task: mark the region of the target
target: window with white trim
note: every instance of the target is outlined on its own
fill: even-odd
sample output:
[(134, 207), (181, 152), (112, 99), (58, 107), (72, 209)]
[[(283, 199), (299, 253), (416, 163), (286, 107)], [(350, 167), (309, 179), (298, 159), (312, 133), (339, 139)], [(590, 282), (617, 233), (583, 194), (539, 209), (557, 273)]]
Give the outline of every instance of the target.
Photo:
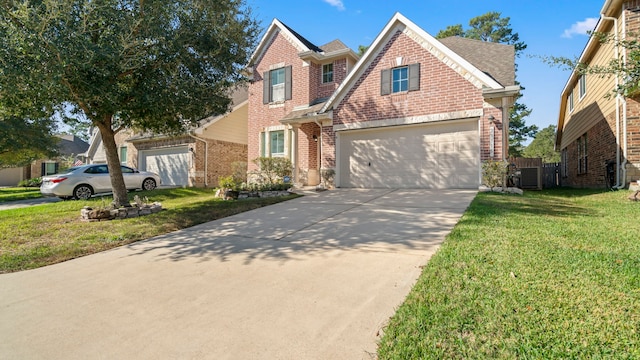
[(586, 75), (583, 74), (579, 79), (579, 91), (580, 99), (582, 99), (586, 94), (587, 89), (586, 88)]
[(119, 156), (121, 164), (126, 165), (127, 163), (127, 148), (126, 146), (122, 146), (121, 148), (120, 146)]
[(280, 130), (278, 131), (273, 131), (269, 133), (270, 139), (270, 153), (271, 157), (285, 157), (284, 143), (285, 145), (284, 134), (284, 130)]
[(408, 91), (408, 66), (401, 67), (392, 69), (392, 93), (395, 93)]
[(322, 65), (322, 83), (328, 83), (333, 82), (333, 63), (328, 64)]
[(284, 101), (285, 99), (285, 71), (284, 67), (279, 69), (273, 70), (270, 72), (271, 84), (271, 102)]
[(572, 112), (574, 108), (574, 99), (573, 92), (572, 90), (568, 96), (568, 100), (569, 112)]

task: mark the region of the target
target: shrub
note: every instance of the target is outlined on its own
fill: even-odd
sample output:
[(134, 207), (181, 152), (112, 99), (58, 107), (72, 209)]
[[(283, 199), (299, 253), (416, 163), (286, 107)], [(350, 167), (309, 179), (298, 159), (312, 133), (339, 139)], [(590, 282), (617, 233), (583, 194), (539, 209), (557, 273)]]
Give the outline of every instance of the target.
[(290, 160), (286, 158), (260, 157), (252, 161), (259, 167), (259, 171), (256, 174), (260, 183), (267, 184), (273, 184), (284, 183), (284, 176), (291, 176), (292, 170), (292, 164)]
[(233, 162), (231, 163), (232, 175), (231, 175), (237, 183), (243, 183), (247, 181), (247, 162), (237, 161), (239, 162)]
[(40, 187), (42, 183), (42, 179), (39, 177), (36, 178), (28, 179), (20, 181), (17, 186), (20, 187)]
[(505, 161), (501, 161), (487, 160), (482, 163), (482, 177), (483, 185), (487, 186), (492, 189), (499, 186), (503, 185), (504, 178), (506, 174), (508, 163)]
[(225, 189), (236, 190), (240, 187), (240, 183), (239, 183), (235, 180), (233, 176), (228, 176), (224, 177), (220, 177), (219, 180), (219, 186), (221, 189)]
[(321, 172), (321, 176), (323, 180), (323, 183), (326, 188), (331, 187), (333, 186), (335, 177), (335, 170), (333, 169), (322, 169)]

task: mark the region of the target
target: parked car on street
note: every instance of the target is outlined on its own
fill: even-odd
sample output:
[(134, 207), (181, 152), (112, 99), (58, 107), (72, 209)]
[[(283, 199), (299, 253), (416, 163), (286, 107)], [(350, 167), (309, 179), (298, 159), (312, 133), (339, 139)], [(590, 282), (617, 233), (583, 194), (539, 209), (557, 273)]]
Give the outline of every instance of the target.
[[(112, 188), (107, 164), (91, 164), (68, 168), (63, 173), (42, 177), (42, 183), (40, 190), (43, 196), (55, 196), (65, 199), (87, 199), (95, 194), (112, 192)], [(130, 190), (142, 189), (143, 190), (154, 190), (160, 183), (160, 178), (158, 174), (150, 172), (141, 171), (125, 166), (121, 166), (123, 176), (126, 188)]]

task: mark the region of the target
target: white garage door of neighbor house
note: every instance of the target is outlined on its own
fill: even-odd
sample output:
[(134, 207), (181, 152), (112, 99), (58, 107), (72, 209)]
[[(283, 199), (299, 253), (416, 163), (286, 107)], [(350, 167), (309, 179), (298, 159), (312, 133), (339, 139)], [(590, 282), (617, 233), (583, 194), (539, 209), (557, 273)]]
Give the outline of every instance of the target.
[(0, 169), (0, 186), (16, 186), (19, 182), (23, 180), (23, 168), (7, 168), (5, 169)]
[(188, 186), (189, 153), (187, 147), (175, 147), (171, 148), (152, 150), (146, 150), (141, 152), (141, 169), (148, 171), (154, 172), (160, 175), (162, 185), (184, 186)]
[(368, 130), (346, 131), (340, 133), (339, 147), (340, 157), (340, 187), (377, 188), (432, 188), (436, 189), (457, 188), (475, 188), (479, 187), (480, 162), (477, 120), (472, 121), (391, 127)]

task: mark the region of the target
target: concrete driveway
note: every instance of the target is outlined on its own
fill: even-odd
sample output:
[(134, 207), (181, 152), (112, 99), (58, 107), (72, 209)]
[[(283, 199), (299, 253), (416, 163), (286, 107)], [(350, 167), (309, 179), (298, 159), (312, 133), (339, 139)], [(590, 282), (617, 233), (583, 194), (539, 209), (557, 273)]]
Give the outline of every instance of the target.
[(378, 341), (389, 318), (407, 295), (425, 264), (466, 209), (476, 192), (467, 190), (372, 190), (338, 189), (304, 197), (204, 224), (109, 251), (30, 271), (0, 275), (0, 358), (46, 359), (127, 358), (149, 359), (170, 358), (257, 359), (367, 359), (375, 356)]

